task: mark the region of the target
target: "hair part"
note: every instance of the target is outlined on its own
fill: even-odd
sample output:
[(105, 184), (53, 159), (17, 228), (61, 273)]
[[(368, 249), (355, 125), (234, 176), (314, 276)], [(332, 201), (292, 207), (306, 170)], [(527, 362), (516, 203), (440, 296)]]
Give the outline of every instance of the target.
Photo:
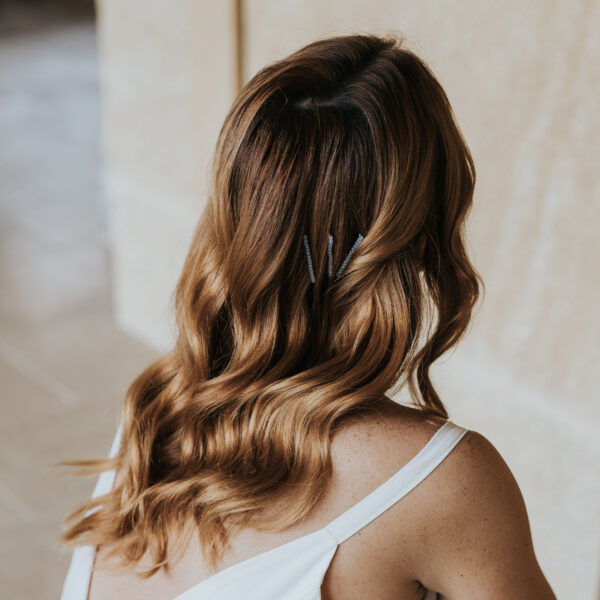
[[(118, 476), (111, 492), (83, 503), (67, 517), (61, 543), (107, 545), (126, 567), (136, 564), (149, 551), (153, 565), (141, 573), (147, 577), (169, 564), (169, 533), (182, 531), (192, 520), (208, 565), (214, 569), (234, 528), (249, 527), (276, 531), (300, 522), (319, 501), (331, 473), (330, 441), (335, 428), (351, 416), (374, 410), (387, 393), (408, 386), (411, 398), (425, 418), (449, 416), (428, 375), (431, 364), (460, 340), (467, 328), (483, 281), (468, 259), (464, 241), (464, 224), (472, 203), (475, 174), (473, 161), (444, 91), (426, 64), (394, 37), (351, 35), (318, 40), (259, 71), (243, 88), (226, 117), (217, 142), (207, 205), (195, 231), (173, 299), (179, 335), (173, 348), (134, 379), (125, 396), (122, 418), (122, 442), (116, 458), (73, 462), (91, 473), (116, 468)], [(333, 267), (336, 272), (360, 232), (364, 237), (340, 277), (328, 278), (328, 235), (333, 234)], [(316, 282), (310, 281), (302, 235), (310, 240)], [(277, 498), (289, 501), (273, 515), (264, 514)]]

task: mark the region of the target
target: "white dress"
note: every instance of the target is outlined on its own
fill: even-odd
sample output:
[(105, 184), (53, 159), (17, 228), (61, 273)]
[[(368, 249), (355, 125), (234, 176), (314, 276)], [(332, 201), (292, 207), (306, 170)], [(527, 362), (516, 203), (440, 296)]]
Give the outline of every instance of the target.
[[(431, 473), (445, 458), (468, 431), (448, 420), (437, 431), (417, 455), (375, 490), (321, 529), (301, 537), (224, 569), (188, 589), (172, 600), (317, 600), (321, 598), (320, 590), (324, 576), (335, 553), (337, 546), (368, 524), (408, 493)], [(74, 549), (70, 566), (64, 583), (61, 600), (87, 600), (95, 552), (95, 546), (79, 546)], [(109, 491), (113, 485), (114, 471), (100, 474), (92, 496), (100, 495)], [(120, 425), (110, 450), (110, 456), (116, 455), (120, 442), (121, 429)], [(424, 600), (435, 600), (439, 595), (429, 590)]]

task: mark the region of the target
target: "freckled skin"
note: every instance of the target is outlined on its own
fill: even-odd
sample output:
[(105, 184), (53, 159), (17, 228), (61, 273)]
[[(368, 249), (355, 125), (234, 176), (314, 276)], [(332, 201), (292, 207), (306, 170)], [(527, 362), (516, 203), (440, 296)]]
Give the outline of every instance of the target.
[[(322, 584), (322, 600), (421, 600), (428, 589), (440, 591), (442, 600), (551, 600), (555, 598), (537, 563), (533, 550), (526, 511), (519, 489), (508, 467), (489, 441), (478, 433), (468, 432), (440, 465), (406, 496), (338, 547)], [(271, 533), (245, 530), (236, 535), (219, 566), (220, 570), (318, 529), (363, 498), (406, 464), (427, 442), (443, 422), (427, 423), (418, 411), (386, 399), (379, 414), (350, 420), (335, 433), (332, 442), (333, 476), (323, 500), (302, 524), (281, 532)], [(88, 600), (169, 600), (209, 576), (195, 537), (190, 535), (190, 541), (180, 559), (173, 564), (168, 575), (163, 571), (144, 581), (133, 573), (120, 571), (104, 562), (102, 549), (97, 554)]]

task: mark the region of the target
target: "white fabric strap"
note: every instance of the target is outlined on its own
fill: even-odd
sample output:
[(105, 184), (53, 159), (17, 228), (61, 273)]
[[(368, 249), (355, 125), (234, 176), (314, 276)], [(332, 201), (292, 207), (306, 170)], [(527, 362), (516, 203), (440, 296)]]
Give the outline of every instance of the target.
[[(62, 587), (61, 600), (79, 600), (87, 598), (92, 568), (95, 556), (95, 547), (90, 545), (77, 545), (74, 549), (72, 553), (70, 565)], [(92, 494), (92, 498), (108, 493), (112, 488), (116, 472), (113, 470), (102, 472), (99, 476), (95, 487)], [(109, 458), (113, 458), (117, 453), (119, 449), (121, 438), (122, 426), (120, 422), (109, 452)], [(94, 509), (86, 512), (86, 516), (94, 512)]]
[(339, 544), (351, 536), (377, 517), (403, 497), (431, 473), (443, 460), (469, 430), (447, 420), (436, 432), (422, 449), (402, 468), (371, 493), (331, 522), (326, 527)]
[[(116, 474), (115, 470), (101, 472), (99, 476), (96, 485), (92, 494), (92, 498), (108, 493), (112, 488)], [(109, 453), (109, 458), (114, 458), (119, 450), (121, 439), (122, 429), (122, 425), (120, 422), (119, 424), (113, 440)]]

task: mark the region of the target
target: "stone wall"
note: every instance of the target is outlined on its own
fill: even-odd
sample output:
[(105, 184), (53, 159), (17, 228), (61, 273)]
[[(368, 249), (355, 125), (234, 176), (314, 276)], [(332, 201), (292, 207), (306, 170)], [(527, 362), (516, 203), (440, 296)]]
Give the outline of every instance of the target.
[(112, 257), (114, 301), (118, 320), (123, 327), (159, 348), (167, 348), (173, 339), (175, 330), (171, 314), (172, 292), (180, 271), (194, 225), (202, 209), (209, 163), (219, 129), (237, 90), (236, 65), (236, 41), (233, 4), (226, 2), (199, 2), (188, 0), (175, 4), (164, 1), (126, 2), (103, 0), (97, 3), (103, 111), (106, 197), (109, 203), (114, 244)]

